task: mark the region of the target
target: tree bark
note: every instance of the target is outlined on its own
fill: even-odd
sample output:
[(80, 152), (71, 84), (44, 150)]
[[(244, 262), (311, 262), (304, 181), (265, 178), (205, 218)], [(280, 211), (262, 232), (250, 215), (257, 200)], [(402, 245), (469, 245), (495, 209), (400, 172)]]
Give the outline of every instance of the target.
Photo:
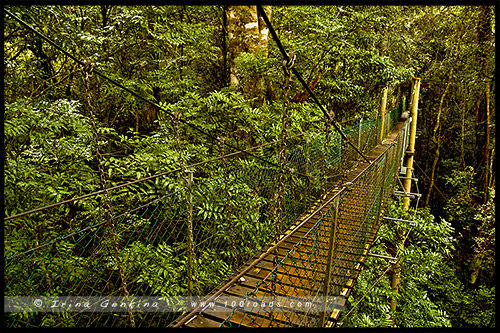
[(108, 21), (110, 9), (108, 8), (111, 6), (105, 5), (101, 5), (100, 7), (101, 11), (102, 21), (102, 26), (103, 28), (107, 26), (108, 25)]
[(476, 145), (485, 148), (481, 151), (479, 149), (476, 156), (478, 177), (476, 182), (479, 190), (483, 192), (483, 201), (486, 202), (488, 198), (488, 182), (489, 174), (488, 169), (490, 149), (490, 138), (491, 134), (490, 127), (490, 85), (488, 59), (489, 49), (489, 45), (491, 38), (491, 7), (487, 6), (480, 6), (478, 22), (476, 29), (477, 43), (480, 51), (478, 55), (480, 65), (479, 80), (484, 82), (484, 89), (485, 93), (483, 93), (483, 89), (479, 92), (479, 96), (476, 109), (476, 122), (475, 127)]
[[(299, 90), (291, 100), (291, 102), (296, 103), (301, 103), (308, 99), (310, 96), (310, 95), (307, 90), (302, 91), (301, 93)], [(311, 91), (315, 88), (321, 76), (321, 72), (320, 71), (314, 80), (310, 82), (308, 86)]]
[(238, 58), (243, 52), (252, 53), (256, 51), (258, 42), (260, 41), (260, 34), (258, 26), (258, 18), (256, 6), (228, 6), (227, 9), (228, 37), (230, 57), (230, 82), (232, 86), (238, 86), (240, 83), (239, 73), (240, 75), (240, 62)]
[(228, 33), (228, 5), (223, 5), (222, 24), (221, 49), (222, 53), (222, 76), (223, 86), (229, 86), (230, 82), (227, 59), (228, 51), (228, 45), (227, 41)]
[(484, 158), (485, 162), (484, 183), (484, 190), (483, 203), (487, 203), (489, 193), (488, 186), (488, 180), (490, 175), (492, 171), (489, 166), (490, 144), (490, 129), (491, 131), (490, 122), (490, 84), (488, 80), (486, 83), (486, 114), (485, 135)]
[(462, 108), (461, 119), (461, 136), (460, 155), (460, 164), (461, 168), (465, 168), (466, 165), (465, 160), (465, 145), (464, 147), (465, 139), (465, 121), (466, 107), (462, 105), (461, 110)]
[[(256, 6), (226, 6), (228, 40), (228, 44), (230, 68), (230, 85), (238, 89), (244, 93), (249, 93), (262, 99), (266, 89), (266, 84), (263, 77), (259, 74), (253, 75), (248, 75), (251, 73), (244, 73), (249, 77), (242, 78), (241, 63), (239, 57), (244, 53), (252, 54), (257, 57), (267, 57), (268, 35), (269, 31), (265, 23), (259, 15)], [(267, 16), (271, 16), (271, 6), (263, 6)]]
[(432, 163), (430, 179), (429, 189), (426, 198), (424, 206), (424, 209), (426, 206), (427, 208), (430, 201), (431, 193), (431, 191), (435, 184), (435, 175), (437, 168), (437, 164), (439, 159), (440, 151), (440, 147), (441, 143), (440, 142), (436, 142), (437, 146), (434, 155), (433, 163)]
[[(490, 156), (489, 172), (490, 174), (488, 187), (493, 187), (493, 185), (495, 182), (493, 171), (494, 170), (493, 166), (495, 153), (495, 148), (492, 148)], [(495, 143), (494, 141), (492, 146), (495, 147)]]
[(43, 89), (46, 89), (50, 83), (54, 83), (52, 81), (53, 73), (54, 73), (52, 65), (51, 60), (48, 56), (43, 49), (43, 43), (42, 39), (38, 38), (34, 41), (33, 45), (29, 45), (28, 48), (38, 59), (40, 62), (41, 71), (42, 85)]

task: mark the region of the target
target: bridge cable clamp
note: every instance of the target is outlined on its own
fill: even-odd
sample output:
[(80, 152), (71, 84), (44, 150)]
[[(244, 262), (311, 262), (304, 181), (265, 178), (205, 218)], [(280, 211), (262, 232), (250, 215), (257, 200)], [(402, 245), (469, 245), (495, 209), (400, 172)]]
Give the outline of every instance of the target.
[(345, 187), (347, 191), (352, 191), (354, 188), (354, 183), (352, 182), (348, 182), (350, 181), (346, 182), (341, 186), (344, 187)]
[(368, 253), (367, 256), (372, 257), (378, 258), (385, 259), (389, 260), (389, 263), (394, 264), (396, 264), (398, 260), (398, 258), (382, 255), (370, 253)]
[(393, 193), (394, 196), (408, 197), (411, 198), (420, 198), (422, 195), (418, 193), (408, 192), (402, 191), (398, 191), (394, 190)]
[(417, 222), (415, 221), (402, 219), (387, 217), (384, 216), (383, 218), (384, 220), (395, 221), (403, 222), (407, 223), (411, 226), (417, 226)]
[(289, 81), (291, 80), (292, 72), (293, 71), (291, 71), (295, 64), (296, 59), (296, 55), (294, 51), (295, 50), (290, 50), (287, 55), (287, 58), (289, 59), (283, 59), (282, 64)]
[(401, 179), (409, 179), (415, 182), (418, 182), (418, 178), (413, 177), (399, 176), (397, 176)]
[(294, 51), (295, 50), (290, 50), (287, 55), (288, 59), (283, 59), (282, 64), (285, 69), (289, 71), (294, 67), (296, 59), (296, 55)]

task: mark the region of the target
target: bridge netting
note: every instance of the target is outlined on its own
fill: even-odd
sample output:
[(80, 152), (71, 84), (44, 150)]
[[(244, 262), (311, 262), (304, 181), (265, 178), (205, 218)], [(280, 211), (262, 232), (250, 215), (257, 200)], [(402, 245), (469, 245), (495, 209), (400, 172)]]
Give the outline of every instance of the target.
[[(253, 290), (247, 291), (242, 303), (247, 307), (233, 307), (232, 313), (223, 320), (219, 327), (323, 327), (330, 318), (338, 319), (339, 311), (329, 306), (323, 319), (321, 310), (324, 302), (331, 296), (344, 296), (336, 301), (343, 305), (348, 295), (348, 289), (352, 286), (360, 270), (360, 263), (367, 254), (368, 246), (374, 239), (385, 208), (392, 193), (404, 149), (403, 137), (406, 133), (403, 127), (389, 148), (360, 174), (354, 177), (346, 188), (339, 186), (323, 199), (330, 202), (310, 224), (312, 226), (304, 233), (298, 232), (296, 237), (288, 243), (284, 242), (279, 249), (280, 256), (277, 265), (261, 264), (250, 275), (255, 274), (259, 270), (267, 268), (266, 276), (258, 282)], [(276, 310), (276, 302), (280, 302), (281, 309)], [(274, 309), (268, 305), (274, 301)]]
[[(70, 223), (58, 237), (42, 239), (28, 247), (6, 252), (4, 259), (4, 296), (170, 296), (209, 295), (276, 237), (276, 196), (279, 175), (277, 151), (266, 147), (269, 163), (247, 156), (234, 161), (231, 168), (221, 168), (220, 177), (202, 181), (198, 179), (175, 191), (138, 204), (136, 208), (123, 211), (114, 203), (112, 215), (106, 217), (103, 199), (91, 199), (96, 208), (96, 220), (79, 216), (79, 223)], [(361, 161), (358, 153), (352, 149), (338, 133), (331, 133), (327, 141), (322, 131), (297, 136), (288, 146), (283, 177), (283, 203), (279, 231), (283, 232), (318, 200), (328, 194), (335, 184), (346, 180), (347, 174)], [(355, 220), (359, 222), (338, 231), (359, 239), (368, 237), (377, 220), (376, 216), (387, 197), (395, 170), (400, 163), (402, 148), (395, 145), (355, 181), (351, 190), (337, 194), (340, 221)], [(324, 245), (332, 223), (332, 213), (328, 209), (323, 216), (286, 254), (272, 271), (256, 288), (257, 295), (265, 295), (271, 287), (275, 292), (290, 289), (290, 283), (299, 289), (304, 283), (319, 296), (324, 276)], [(6, 314), (6, 327), (130, 327), (159, 327), (168, 325), (182, 313), (178, 312), (146, 313), (138, 312), (113, 313), (104, 312), (12, 312)], [(378, 144), (382, 123), (380, 119), (359, 121), (343, 129), (343, 133), (365, 154)], [(357, 259), (361, 250), (349, 245), (349, 239), (338, 236), (336, 242), (345, 242), (344, 249), (339, 243), (335, 257), (340, 264), (332, 266), (334, 275), (349, 277), (349, 273), (342, 270), (341, 261)], [(400, 115), (397, 108), (385, 115), (384, 127), (391, 128)], [(273, 277), (292, 269), (297, 270), (293, 275), (299, 276), (294, 281), (282, 282)], [(298, 320), (302, 326), (315, 326), (318, 317), (302, 314)], [(14, 248), (7, 234), (4, 242), (7, 249)], [(341, 284), (336, 284), (329, 290), (336, 294)], [(177, 172), (177, 178), (186, 178), (185, 172)], [(303, 267), (309, 273), (303, 274), (298, 267)], [(16, 223), (22, 225), (24, 217), (20, 217)], [(150, 185), (161, 187), (161, 181)], [(42, 218), (48, 213), (35, 213)], [(256, 321), (259, 315), (249, 319)], [(224, 160), (212, 162), (222, 164)]]

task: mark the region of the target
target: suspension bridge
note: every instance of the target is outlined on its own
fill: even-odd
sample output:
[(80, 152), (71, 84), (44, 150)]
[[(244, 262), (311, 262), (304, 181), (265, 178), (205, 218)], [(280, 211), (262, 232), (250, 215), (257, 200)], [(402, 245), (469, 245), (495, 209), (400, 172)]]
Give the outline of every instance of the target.
[[(383, 217), (388, 202), (400, 177), (410, 134), (411, 117), (400, 119), (405, 102), (375, 119), (361, 119), (343, 127), (336, 123), (318, 101), (319, 107), (325, 115), (325, 129), (287, 136), (284, 129), (279, 140), (227, 154), (224, 139), (207, 135), (220, 150), (219, 156), (132, 182), (4, 218), (11, 225), (20, 227), (29, 219), (44, 219), (53, 212), (73, 211), (70, 223), (64, 228), (53, 226), (60, 234), (56, 237), (27, 242), (21, 248), (6, 236), (5, 243), (10, 252), (4, 258), (5, 297), (63, 297), (150, 297), (169, 300), (170, 311), (134, 311), (130, 308), (120, 311), (92, 311), (74, 308), (69, 311), (42, 311), (36, 307), (28, 311), (11, 305), (5, 319), (8, 327), (167, 327), (315, 327), (334, 326), (361, 270)], [(149, 200), (136, 203), (134, 208), (122, 211), (107, 198), (110, 191), (121, 191), (125, 202), (131, 192), (145, 189), (151, 193)], [(266, 303), (283, 297), (282, 308), (225, 306), (224, 299)], [(272, 27), (271, 32), (283, 54), (285, 72), (294, 74), (317, 103), (316, 98), (291, 63)], [(196, 178), (198, 167), (213, 165), (223, 170), (219, 177), (208, 179)], [(295, 310), (291, 303), (305, 298), (317, 307)], [(206, 304), (177, 302), (170, 297), (186, 297), (190, 301), (201, 295)], [(175, 134), (179, 140), (179, 125), (192, 126), (174, 114)], [(168, 181), (183, 185), (172, 191), (164, 191)], [(327, 307), (326, 299), (335, 296), (337, 309)], [(225, 307), (226, 311), (214, 311), (208, 303)], [(287, 106), (285, 102), (282, 128), (286, 128)], [(78, 207), (95, 207), (93, 214)], [(63, 51), (59, 46), (42, 35), (49, 43)], [(104, 74), (92, 69), (99, 76), (108, 79)]]
[(368, 152), (367, 157), (373, 163), (361, 162), (347, 172), (346, 176), (317, 201), (282, 234), (277, 242), (270, 243), (268, 248), (264, 251), (208, 299), (206, 303), (225, 296), (240, 297), (246, 304), (267, 299), (268, 304), (276, 295), (285, 296), (283, 307), (289, 306), (289, 311), (273, 312), (258, 306), (256, 310), (236, 307), (229, 313), (215, 311), (207, 306), (188, 313), (174, 322), (173, 327), (230, 327), (234, 326), (253, 327), (317, 327), (332, 326), (338, 319), (340, 311), (335, 309), (325, 318), (325, 312), (295, 311), (291, 301), (300, 302), (301, 296), (342, 295), (341, 306), (349, 295), (377, 232), (387, 202), (392, 193), (401, 162), (404, 139), (408, 134), (406, 122), (397, 122), (383, 142)]

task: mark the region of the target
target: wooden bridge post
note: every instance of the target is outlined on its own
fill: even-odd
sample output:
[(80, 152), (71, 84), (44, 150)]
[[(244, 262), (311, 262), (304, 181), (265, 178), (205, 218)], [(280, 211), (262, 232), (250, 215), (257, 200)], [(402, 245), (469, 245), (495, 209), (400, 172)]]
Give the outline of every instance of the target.
[(325, 319), (327, 314), (326, 309), (327, 298), (329, 295), (329, 289), (332, 267), (334, 247), (335, 247), (335, 243), (337, 224), (339, 212), (339, 207), (340, 195), (337, 195), (332, 204), (333, 213), (330, 231), (329, 240), (329, 246), (327, 260), (327, 264), (325, 274), (323, 289), (323, 310), (320, 315), (319, 327), (325, 327), (326, 320)]
[(193, 172), (186, 170), (185, 171), (187, 175), (186, 180), (187, 195), (186, 199), (187, 209), (187, 225), (188, 229), (187, 242), (187, 266), (186, 270), (187, 274), (187, 281), (188, 295), (191, 302), (191, 297), (193, 296), (194, 256), (194, 251), (193, 228), (193, 197), (192, 193), (193, 177)]
[(381, 126), (379, 139), (379, 143), (381, 143), (383, 141), (385, 132), (385, 117), (387, 101), (388, 90), (388, 86), (385, 86), (383, 90), (383, 94), (380, 112), (381, 120)]
[[(362, 130), (362, 124), (363, 118), (360, 118), (358, 129), (358, 143), (357, 147), (361, 150), (362, 150), (361, 144)], [(361, 160), (361, 157), (359, 157), (359, 160)]]
[(306, 134), (305, 137), (306, 142), (305, 149), (305, 174), (307, 175), (306, 180), (306, 188), (304, 204), (304, 211), (308, 206), (309, 208), (309, 204), (310, 190), (311, 184), (310, 165), (310, 138), (308, 134)]

